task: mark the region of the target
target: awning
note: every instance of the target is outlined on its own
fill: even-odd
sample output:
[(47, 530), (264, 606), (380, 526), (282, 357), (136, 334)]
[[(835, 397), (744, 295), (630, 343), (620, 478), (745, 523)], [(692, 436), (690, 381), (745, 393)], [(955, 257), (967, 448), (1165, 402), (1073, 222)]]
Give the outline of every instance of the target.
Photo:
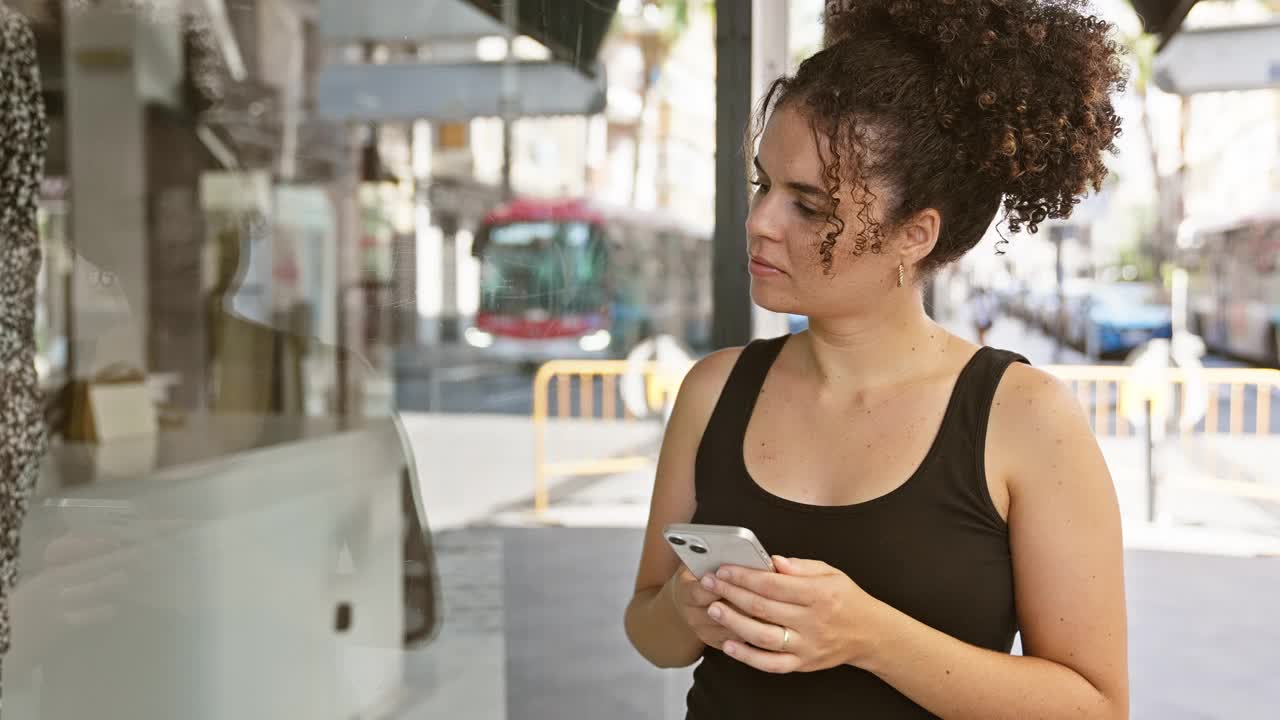
[[(520, 33), (531, 37), (548, 48), (556, 59), (569, 64), (589, 75), (594, 74), (596, 65), (595, 61), (616, 11), (618, 0), (518, 0), (518, 28)], [(513, 0), (466, 0), (496, 19), (501, 19), (503, 3)]]
[(514, 114), (521, 116), (590, 115), (604, 111), (606, 90), (603, 70), (596, 71), (594, 79), (561, 62), (522, 62), (508, 68), (501, 63), (456, 63), (331, 64), (323, 67), (316, 78), (316, 110), (325, 119), (340, 121), (401, 121), (417, 119), (450, 122), (464, 121), (477, 117), (499, 117), (503, 112), (501, 89), (505, 73), (510, 70), (515, 76)]
[(1159, 49), (1163, 47), (1178, 31), (1192, 7), (1199, 0), (1129, 0), (1142, 22), (1144, 31), (1159, 38)]
[[(326, 42), (379, 41), (394, 43), (411, 43), (416, 41), (449, 40), (505, 33), (502, 18), (504, 0), (320, 0), (320, 31)], [(617, 0), (509, 0), (517, 3), (517, 33), (530, 37), (549, 49), (554, 59), (593, 77), (597, 68), (596, 59), (616, 10)]]
[(1184, 31), (1178, 34), (1156, 58), (1154, 80), (1157, 86), (1165, 92), (1184, 95), (1207, 92), (1240, 91), (1280, 88), (1280, 23), (1273, 22), (1264, 24), (1220, 27)]
[[(516, 31), (537, 41), (549, 50), (551, 58), (545, 61), (521, 61), (511, 65), (474, 59), (402, 59), (387, 63), (326, 63), (319, 69), (315, 84), (317, 110), (327, 120), (378, 122), (421, 118), (437, 121), (460, 121), (475, 117), (498, 116), (508, 111), (518, 116), (585, 115), (600, 113), (605, 105), (606, 81), (603, 66), (597, 58), (618, 0), (506, 0), (517, 2), (518, 20)], [(403, 45), (456, 45), (461, 41), (507, 33), (502, 21), (503, 0), (320, 0), (319, 28), (322, 39), (328, 44), (345, 45), (370, 42)], [(502, 89), (509, 79), (514, 87), (512, 97), (503, 98)]]

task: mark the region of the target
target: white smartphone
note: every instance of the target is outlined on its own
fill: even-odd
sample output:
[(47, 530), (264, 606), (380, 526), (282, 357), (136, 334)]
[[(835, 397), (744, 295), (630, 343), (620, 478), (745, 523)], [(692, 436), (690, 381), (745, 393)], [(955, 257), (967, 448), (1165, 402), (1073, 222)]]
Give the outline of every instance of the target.
[(734, 526), (691, 524), (669, 524), (663, 530), (667, 542), (694, 576), (701, 578), (716, 571), (722, 565), (734, 565), (761, 570), (774, 571), (771, 556), (766, 552), (752, 531), (748, 529)]

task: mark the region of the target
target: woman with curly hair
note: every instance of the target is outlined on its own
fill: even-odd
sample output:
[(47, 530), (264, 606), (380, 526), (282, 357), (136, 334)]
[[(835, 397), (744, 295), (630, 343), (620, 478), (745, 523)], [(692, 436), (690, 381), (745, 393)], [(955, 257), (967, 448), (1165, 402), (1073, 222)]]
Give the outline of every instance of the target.
[[(1001, 211), (1010, 234), (1068, 215), (1088, 187), (1099, 188), (1120, 124), (1110, 98), (1125, 83), (1120, 54), (1107, 24), (1082, 12), (1083, 0), (859, 0), (828, 18), (829, 45), (770, 87), (748, 140), (755, 189), (745, 230), (754, 301), (772, 311), (808, 315), (808, 331), (714, 353), (686, 376), (664, 439), (635, 593), (625, 614), (628, 637), (643, 656), (662, 668), (700, 663), (687, 699), (690, 718), (1125, 718), (1128, 713), (1127, 639), (1120, 515), (1112, 481), (1083, 412), (1067, 388), (1014, 353), (970, 344), (933, 323), (923, 309), (921, 282), (974, 247)], [(661, 533), (673, 521), (749, 527), (774, 556), (775, 573), (730, 566), (698, 579), (682, 568)], [(1019, 631), (1023, 654), (1010, 655)]]

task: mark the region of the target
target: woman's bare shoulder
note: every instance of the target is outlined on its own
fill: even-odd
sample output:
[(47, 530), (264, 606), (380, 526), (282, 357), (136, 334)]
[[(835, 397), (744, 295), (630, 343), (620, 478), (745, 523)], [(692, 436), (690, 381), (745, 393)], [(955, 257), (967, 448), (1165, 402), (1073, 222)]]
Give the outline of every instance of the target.
[(1008, 368), (994, 396), (989, 422), (988, 447), (1007, 477), (1011, 479), (1050, 475), (1052, 470), (1069, 456), (1101, 455), (1084, 410), (1068, 385), (1047, 371), (1021, 363), (1014, 363)]
[(716, 351), (696, 361), (682, 381), (680, 393), (685, 404), (692, 404), (704, 409), (707, 415), (719, 397), (744, 349), (741, 345)]

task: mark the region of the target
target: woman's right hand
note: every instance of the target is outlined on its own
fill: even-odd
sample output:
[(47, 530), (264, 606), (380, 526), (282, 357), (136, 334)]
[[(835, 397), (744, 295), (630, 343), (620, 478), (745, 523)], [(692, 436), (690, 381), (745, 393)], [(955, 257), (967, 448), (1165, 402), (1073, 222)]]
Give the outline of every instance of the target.
[(668, 584), (668, 591), (679, 615), (703, 643), (718, 650), (722, 648), (723, 644), (727, 639), (742, 642), (737, 636), (710, 618), (707, 612), (708, 607), (717, 600), (724, 601), (719, 596), (703, 587), (698, 580), (683, 564)]

